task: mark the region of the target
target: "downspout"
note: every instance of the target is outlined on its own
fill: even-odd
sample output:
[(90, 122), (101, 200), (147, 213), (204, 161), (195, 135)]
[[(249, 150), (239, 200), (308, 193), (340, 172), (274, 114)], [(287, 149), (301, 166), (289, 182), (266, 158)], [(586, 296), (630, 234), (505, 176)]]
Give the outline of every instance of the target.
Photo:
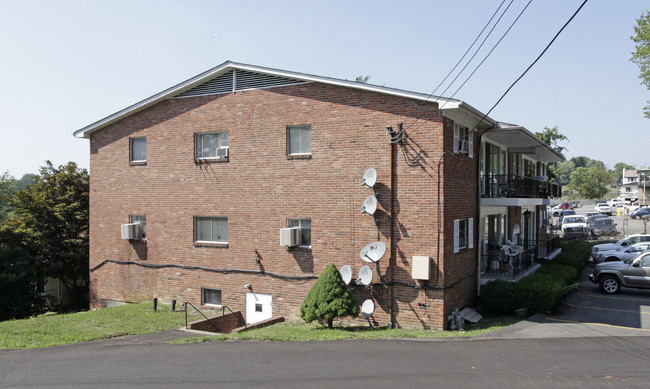
[(389, 171), (390, 173), (389, 182), (389, 192), (390, 196), (389, 201), (389, 248), (390, 252), (389, 259), (389, 266), (390, 270), (389, 277), (390, 314), (391, 328), (395, 328), (395, 324), (394, 299), (394, 287), (393, 283), (394, 279), (395, 263), (395, 249), (393, 233), (394, 231), (394, 224), (395, 220), (393, 211), (394, 203), (394, 181), (395, 177), (394, 164), (395, 142), (391, 141), (390, 144), (390, 154), (389, 161), (390, 167)]

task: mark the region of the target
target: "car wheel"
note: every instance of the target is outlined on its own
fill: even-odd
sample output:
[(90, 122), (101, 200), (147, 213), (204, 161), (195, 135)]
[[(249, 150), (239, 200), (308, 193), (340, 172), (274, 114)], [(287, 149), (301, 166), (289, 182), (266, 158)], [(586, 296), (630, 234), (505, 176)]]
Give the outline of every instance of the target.
[(620, 283), (618, 279), (614, 276), (605, 276), (600, 279), (599, 284), (600, 289), (602, 293), (609, 294), (617, 294), (620, 290)]

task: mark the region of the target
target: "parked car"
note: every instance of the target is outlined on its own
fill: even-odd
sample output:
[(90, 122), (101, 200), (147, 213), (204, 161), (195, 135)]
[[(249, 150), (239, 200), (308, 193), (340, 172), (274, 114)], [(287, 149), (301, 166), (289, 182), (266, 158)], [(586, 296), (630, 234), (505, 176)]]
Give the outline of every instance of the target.
[(594, 210), (602, 214), (608, 215), (611, 216), (612, 214), (612, 210), (610, 206), (607, 204), (605, 203), (595, 204)]
[(642, 218), (643, 217), (648, 217), (649, 214), (650, 216), (650, 208), (646, 207), (644, 207), (636, 210), (630, 213), (629, 212), (629, 216), (637, 220)]
[(585, 216), (588, 220), (591, 216), (599, 215), (606, 216), (596, 211), (587, 211), (585, 212)]
[(561, 209), (571, 209), (571, 205), (567, 202), (560, 204), (559, 207)]
[(640, 252), (650, 251), (650, 242), (639, 242), (641, 243), (636, 243), (625, 248), (609, 251), (604, 251), (597, 253), (593, 258), (593, 262), (598, 263), (616, 261), (623, 261), (631, 259), (637, 256)]
[(599, 252), (606, 251), (615, 250), (629, 246), (635, 243), (644, 242), (650, 242), (650, 235), (646, 234), (636, 234), (628, 236), (615, 243), (609, 243), (594, 245), (592, 249), (592, 258)]
[(624, 261), (605, 262), (595, 265), (593, 273), (588, 277), (591, 281), (599, 286), (601, 292), (608, 294), (614, 294), (620, 292), (621, 287), (641, 288), (645, 289), (650, 288), (650, 252), (643, 252), (632, 259)]
[(616, 236), (617, 232), (616, 225), (613, 220), (605, 215), (601, 215), (602, 217), (597, 216), (587, 223), (589, 233), (593, 239), (597, 239), (604, 236)]
[(572, 209), (564, 209), (560, 211), (559, 218), (561, 224), (562, 224), (564, 217), (574, 215), (576, 214), (574, 210)]
[(569, 203), (570, 207), (575, 209), (576, 208), (580, 208), (581, 206), (581, 202), (579, 201), (570, 201)]
[(581, 215), (574, 215), (576, 214), (563, 217), (561, 226), (563, 237), (568, 238), (572, 237), (583, 238), (587, 238), (588, 230), (585, 216)]

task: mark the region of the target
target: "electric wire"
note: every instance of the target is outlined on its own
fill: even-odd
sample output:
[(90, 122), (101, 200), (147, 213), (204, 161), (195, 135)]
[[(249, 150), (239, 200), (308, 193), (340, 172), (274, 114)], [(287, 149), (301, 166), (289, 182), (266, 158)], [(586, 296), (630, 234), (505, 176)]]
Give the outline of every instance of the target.
[(503, 99), (509, 92), (527, 73), (541, 58), (546, 52), (562, 32), (570, 23), (577, 15), (588, 1), (589, 0), (585, 0), (576, 11), (555, 35), (551, 41), (547, 45), (544, 49), (532, 63), (528, 67), (507, 89), (498, 100), (482, 118), (478, 122), (472, 129), (471, 131), (473, 131), (481, 124)]
[(438, 109), (442, 109), (462, 88), (472, 77), (475, 73), (483, 64), (490, 56), (496, 48), (507, 35), (511, 30), (532, 2), (532, 0), (529, 0), (525, 7), (522, 10), (517, 17), (511, 24), (509, 27), (501, 37), (487, 54), (484, 58), (476, 67), (466, 79), (450, 97), (448, 97), (446, 101)]
[[(460, 59), (457, 62), (454, 66), (443, 79), (434, 89), (427, 97), (423, 102), (428, 101), (456, 69), (463, 60), (474, 46), (478, 40), (485, 31), (501, 8), (505, 2), (505, 0), (503, 0), (491, 17)], [(503, 13), (486, 37), (489, 37), (492, 32), (503, 16)], [(414, 127), (420, 119), (418, 117), (413, 124)], [(508, 9), (514, 0), (512, 0), (504, 12)], [(461, 70), (458, 75), (461, 75), (463, 70)], [(468, 64), (470, 63), (472, 59), (468, 60)], [(453, 84), (453, 80), (452, 82), (447, 88)], [(476, 51), (480, 50), (480, 46)], [(484, 40), (481, 45), (486, 41)], [(475, 52), (474, 56), (477, 54)]]

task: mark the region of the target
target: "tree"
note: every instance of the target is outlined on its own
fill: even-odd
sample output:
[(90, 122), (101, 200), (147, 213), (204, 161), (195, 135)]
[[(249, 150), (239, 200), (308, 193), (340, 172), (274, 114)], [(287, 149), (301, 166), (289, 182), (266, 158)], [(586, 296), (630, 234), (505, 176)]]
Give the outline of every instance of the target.
[(306, 322), (311, 322), (315, 320), (322, 324), (326, 323), (330, 329), (333, 325), (333, 320), (338, 317), (357, 316), (360, 311), (359, 302), (343, 281), (341, 276), (335, 265), (331, 264), (323, 271), (303, 302), (300, 311), (300, 317)]
[(564, 147), (557, 144), (562, 141), (568, 141), (568, 138), (564, 134), (559, 133), (558, 126), (555, 126), (552, 128), (545, 127), (542, 132), (536, 132), (536, 135), (543, 141), (560, 154), (564, 156), (564, 153), (567, 149)]
[(15, 193), (10, 202), (14, 213), (16, 231), (24, 236), (24, 240), (33, 250), (34, 254), (43, 258), (45, 275), (59, 279), (74, 298), (75, 308), (82, 308), (87, 301), (88, 281), (88, 259), (89, 253), (88, 236), (89, 177), (86, 169), (79, 169), (73, 161), (56, 168), (47, 160), (46, 166), (40, 168), (40, 174), (34, 178), (34, 183)]
[(38, 286), (43, 280), (43, 267), (39, 257), (32, 255), (27, 247), (22, 244), (19, 235), (7, 228), (0, 228), (0, 321), (11, 319), (19, 319), (29, 317), (43, 312), (45, 308), (45, 301), (40, 295)]
[(580, 197), (588, 199), (594, 199), (601, 198), (609, 192), (609, 186), (611, 182), (611, 176), (604, 168), (590, 167), (578, 167), (571, 175), (571, 181), (569, 185), (569, 190), (573, 192)]
[[(630, 38), (636, 43), (635, 48), (630, 59), (633, 63), (637, 64), (640, 70), (639, 78), (642, 80), (641, 84), (646, 86), (650, 91), (650, 9), (637, 20), (637, 24), (634, 28), (636, 35)], [(646, 118), (650, 118), (650, 105), (643, 108)]]
[(623, 183), (623, 170), (634, 170), (635, 168), (634, 166), (621, 162), (614, 164), (614, 168), (611, 172), (613, 176), (617, 178), (619, 183)]

